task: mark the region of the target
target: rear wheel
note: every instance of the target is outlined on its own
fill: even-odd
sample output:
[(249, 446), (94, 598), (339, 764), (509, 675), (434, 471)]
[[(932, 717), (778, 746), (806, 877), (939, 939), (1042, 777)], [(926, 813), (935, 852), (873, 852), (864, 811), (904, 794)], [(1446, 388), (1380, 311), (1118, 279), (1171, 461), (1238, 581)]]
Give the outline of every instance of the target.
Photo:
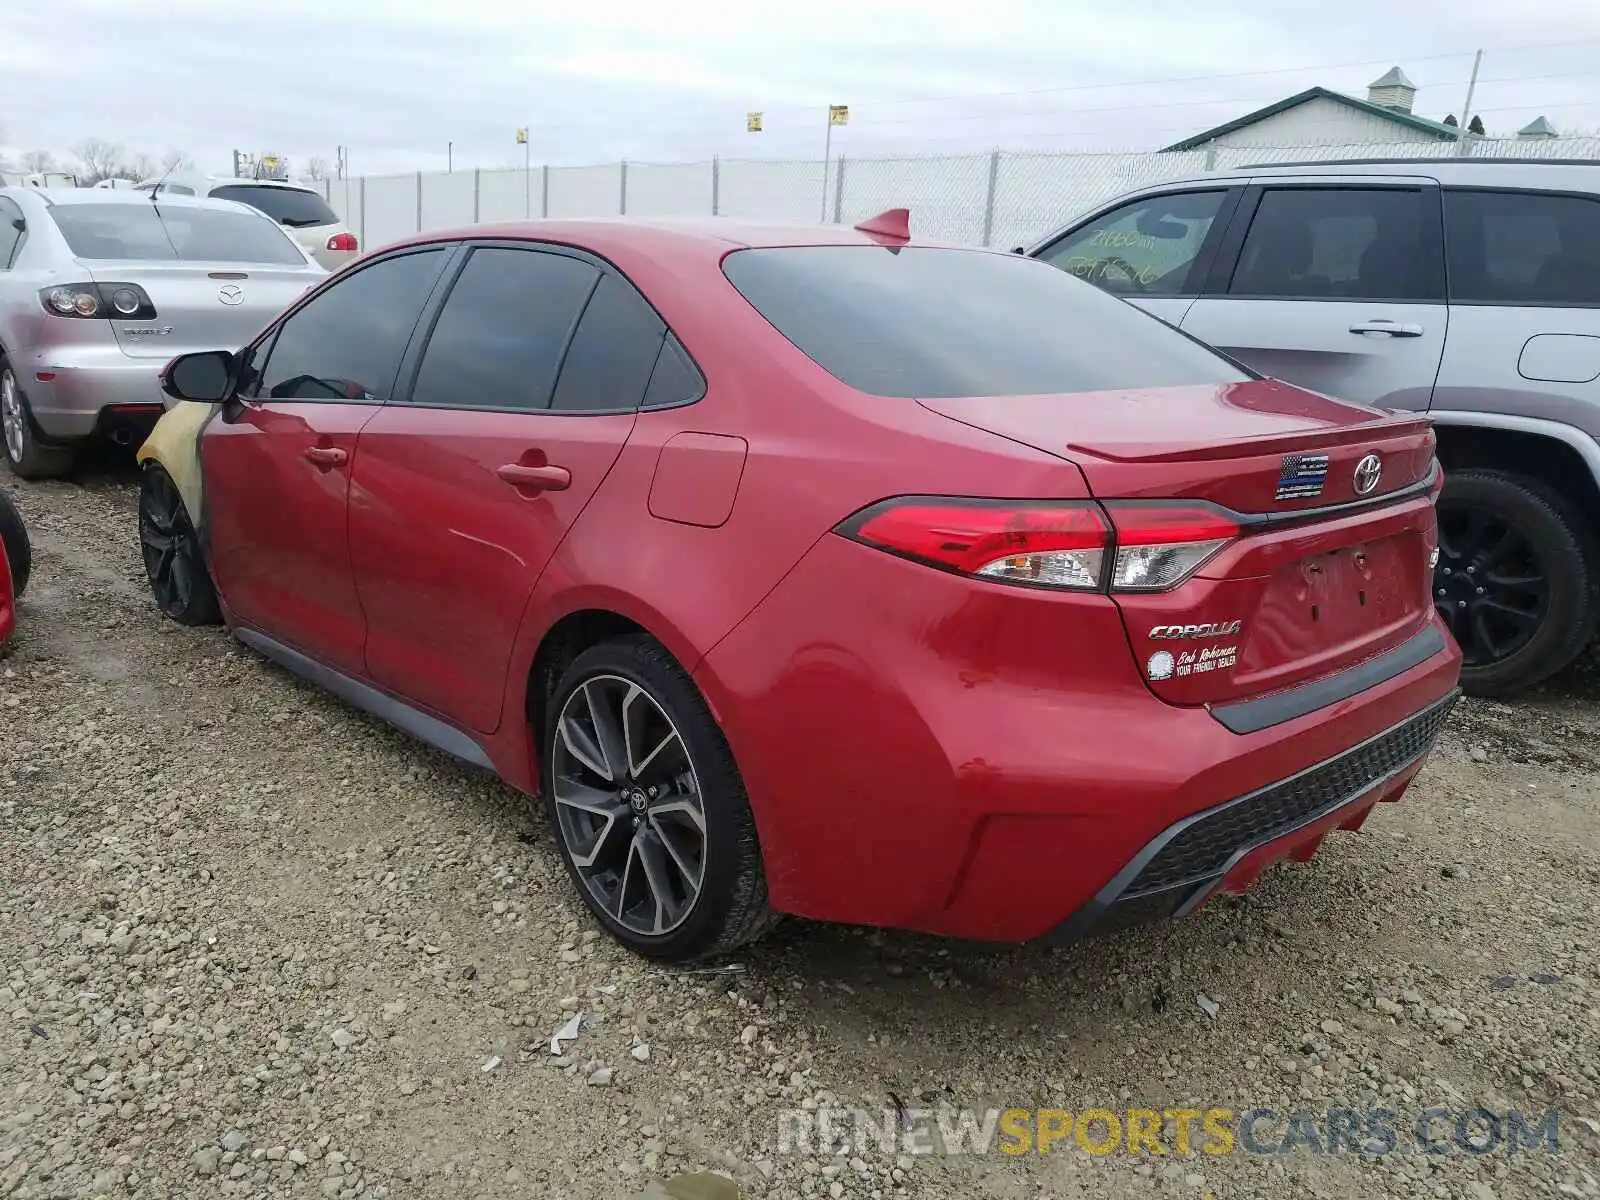
[(616, 939), (636, 952), (658, 960), (682, 961), (731, 950), (760, 936), (773, 923), (754, 823), (732, 753), (694, 684), (663, 647), (646, 635), (635, 635), (597, 645), (580, 654), (564, 673), (549, 706), (543, 740), (542, 785), (547, 812), (568, 871), (590, 909)]
[(31, 543), (20, 514), (8, 496), (0, 492), (0, 544), (7, 558), (13, 595), (20, 598), (26, 588), (31, 570)]
[(1594, 634), (1600, 577), (1592, 533), (1568, 503), (1535, 480), (1495, 470), (1466, 470), (1449, 473), (1438, 506), (1440, 557), (1434, 576), (1435, 604), (1464, 652), (1462, 684), (1470, 694), (1501, 697), (1536, 684), (1572, 662)]
[(214, 625), (221, 621), (220, 605), (205, 562), (200, 542), (174, 482), (162, 468), (153, 465), (146, 467), (141, 480), (139, 512), (139, 534), (146, 571), (157, 605), (166, 616), (186, 626)]
[(76, 452), (72, 446), (47, 446), (39, 443), (33, 419), (14, 372), (4, 356), (0, 354), (0, 439), (8, 465), (13, 473), (22, 478), (32, 480), (58, 478), (67, 474), (73, 465)]

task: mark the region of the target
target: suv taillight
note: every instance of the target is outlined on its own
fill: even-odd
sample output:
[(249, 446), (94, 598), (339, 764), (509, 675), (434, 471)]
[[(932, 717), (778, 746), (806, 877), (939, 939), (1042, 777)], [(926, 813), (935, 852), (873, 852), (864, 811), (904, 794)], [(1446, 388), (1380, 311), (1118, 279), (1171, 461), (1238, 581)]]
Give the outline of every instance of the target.
[(347, 232), (340, 232), (329, 237), (326, 244), (326, 248), (331, 251), (353, 252), (358, 250), (358, 241), (354, 234)]
[(836, 532), (863, 544), (951, 572), (996, 582), (1087, 591), (1136, 592), (1162, 591), (1178, 586), (1240, 532), (1235, 519), (1208, 504), (1183, 502), (1113, 502), (1103, 507), (1091, 501), (1027, 501), (932, 497), (900, 497), (869, 506), (837, 527)]

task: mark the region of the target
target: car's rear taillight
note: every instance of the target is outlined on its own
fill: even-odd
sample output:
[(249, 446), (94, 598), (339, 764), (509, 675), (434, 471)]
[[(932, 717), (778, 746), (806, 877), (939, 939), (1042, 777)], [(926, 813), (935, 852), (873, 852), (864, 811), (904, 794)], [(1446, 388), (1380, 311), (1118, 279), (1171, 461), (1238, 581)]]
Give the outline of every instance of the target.
[(44, 288), (39, 293), (39, 299), (45, 311), (53, 316), (87, 319), (151, 320), (158, 314), (149, 296), (140, 285), (132, 283), (73, 283)]
[(355, 235), (349, 232), (340, 232), (329, 237), (326, 244), (326, 248), (331, 251), (354, 252), (358, 250), (358, 241)]
[(904, 496), (874, 504), (838, 526), (836, 531), (861, 543), (952, 572), (998, 582), (1088, 591), (1147, 592), (1169, 590), (1185, 581), (1241, 531), (1237, 520), (1211, 505), (1185, 502), (1111, 502), (1103, 507), (1090, 501), (1030, 501)]
[(1097, 506), (1086, 502), (1038, 502), (932, 497), (903, 497), (882, 502), (860, 512), (838, 527), (838, 532), (864, 544), (952, 572), (1000, 582), (1082, 590), (1101, 590), (1110, 533)]
[(1106, 507), (1115, 529), (1116, 549), (1110, 579), (1111, 591), (1167, 591), (1191, 577), (1208, 560), (1240, 534), (1240, 527), (1236, 519), (1209, 505), (1178, 502), (1131, 502), (1109, 502)]

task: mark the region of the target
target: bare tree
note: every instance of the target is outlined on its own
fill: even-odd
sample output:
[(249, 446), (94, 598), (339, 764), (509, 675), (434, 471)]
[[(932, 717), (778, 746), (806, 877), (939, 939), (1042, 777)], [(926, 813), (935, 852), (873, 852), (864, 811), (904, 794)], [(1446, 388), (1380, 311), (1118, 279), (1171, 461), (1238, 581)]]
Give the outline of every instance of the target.
[(161, 171), (152, 155), (146, 152), (139, 152), (126, 165), (128, 177), (138, 181), (154, 178), (160, 175)]
[(122, 147), (103, 139), (86, 138), (72, 147), (72, 152), (82, 166), (82, 182), (87, 186), (118, 175), (121, 169), (120, 163), (124, 152)]
[(320, 182), (330, 178), (330, 168), (327, 160), (321, 157), (312, 157), (307, 162), (305, 170), (306, 175), (311, 181)]
[(191, 170), (195, 166), (192, 158), (187, 152), (179, 150), (170, 150), (161, 160), (162, 170), (166, 172)]
[(32, 150), (24, 153), (21, 160), (24, 171), (31, 173), (41, 173), (55, 171), (58, 167), (53, 153), (47, 150)]

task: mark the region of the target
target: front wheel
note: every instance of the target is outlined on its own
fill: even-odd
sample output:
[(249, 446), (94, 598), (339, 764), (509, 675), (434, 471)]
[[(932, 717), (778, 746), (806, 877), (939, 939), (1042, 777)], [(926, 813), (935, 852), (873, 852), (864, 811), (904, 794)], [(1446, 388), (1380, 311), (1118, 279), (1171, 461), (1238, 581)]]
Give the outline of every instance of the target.
[(542, 744), (542, 788), (547, 813), (566, 867), (585, 902), (615, 939), (641, 955), (665, 961), (683, 961), (729, 951), (760, 936), (773, 922), (754, 822), (732, 753), (692, 680), (658, 642), (643, 634), (591, 646), (567, 668), (550, 702)]
[(161, 467), (153, 465), (146, 467), (140, 482), (139, 530), (142, 553), (152, 593), (163, 614), (181, 624), (193, 626), (213, 625), (221, 622), (220, 605), (204, 559), (200, 541), (173, 480)]
[(1462, 685), (1469, 694), (1502, 697), (1534, 685), (1571, 663), (1594, 635), (1600, 574), (1592, 533), (1577, 512), (1559, 495), (1533, 479), (1494, 470), (1476, 469), (1450, 472), (1437, 506), (1440, 556), (1434, 575), (1435, 605), (1463, 651)]
[(13, 595), (20, 598), (25, 591), (31, 573), (32, 559), (32, 548), (27, 530), (15, 505), (6, 494), (0, 492), (0, 549), (7, 558)]

